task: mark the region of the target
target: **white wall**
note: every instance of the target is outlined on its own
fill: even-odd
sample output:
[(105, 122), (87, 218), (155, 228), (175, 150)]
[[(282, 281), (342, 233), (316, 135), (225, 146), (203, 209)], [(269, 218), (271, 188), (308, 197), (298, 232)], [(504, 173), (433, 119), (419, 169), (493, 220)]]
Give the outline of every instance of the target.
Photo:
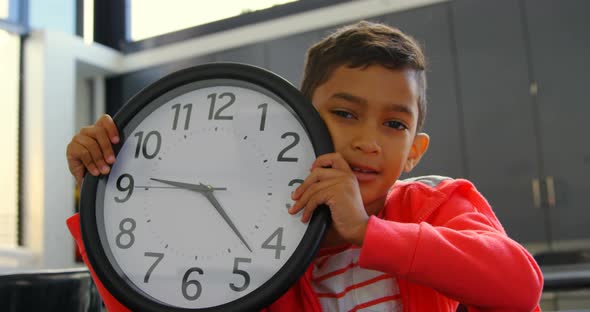
[(34, 31), (24, 44), (24, 80), (23, 109), (24, 117), (23, 136), (23, 202), (24, 246), (34, 254), (33, 265), (40, 268), (56, 268), (73, 266), (74, 245), (65, 225), (65, 219), (74, 213), (74, 180), (69, 174), (65, 157), (66, 147), (75, 131), (77, 106), (76, 100), (77, 82), (93, 75), (104, 75), (119, 72), (122, 55), (117, 52), (99, 45), (87, 46), (80, 39), (60, 32), (44, 31)]

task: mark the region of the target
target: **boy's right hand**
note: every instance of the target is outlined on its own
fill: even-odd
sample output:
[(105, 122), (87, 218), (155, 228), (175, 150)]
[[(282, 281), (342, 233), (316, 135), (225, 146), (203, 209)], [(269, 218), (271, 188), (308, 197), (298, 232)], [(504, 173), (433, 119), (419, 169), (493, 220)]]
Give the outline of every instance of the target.
[(119, 136), (117, 128), (113, 120), (109, 115), (105, 114), (98, 119), (95, 124), (81, 129), (72, 139), (68, 145), (66, 152), (69, 170), (76, 180), (77, 186), (80, 187), (85, 173), (87, 171), (94, 176), (101, 174), (108, 174), (110, 170), (110, 166), (115, 162), (115, 158), (111, 143), (116, 145), (119, 141)]

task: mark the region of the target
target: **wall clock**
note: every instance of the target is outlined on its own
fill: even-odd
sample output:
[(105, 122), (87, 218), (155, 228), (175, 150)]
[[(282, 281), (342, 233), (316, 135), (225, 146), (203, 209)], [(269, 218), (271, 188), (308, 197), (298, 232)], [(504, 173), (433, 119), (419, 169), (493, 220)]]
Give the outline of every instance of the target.
[(237, 63), (212, 63), (181, 70), (159, 80), (136, 95), (113, 118), (120, 132), (121, 142), (114, 147), (117, 160), (108, 175), (97, 177), (87, 175), (84, 180), (80, 203), (82, 235), (90, 263), (105, 286), (124, 305), (137, 311), (199, 311), (258, 310), (273, 302), (293, 284), (310, 264), (329, 221), (329, 209), (320, 209), (308, 224), (303, 224), (298, 215), (292, 216), (287, 211), (291, 204), (290, 193), (305, 179), (316, 156), (334, 151), (326, 126), (307, 98), (284, 79), (264, 69)]

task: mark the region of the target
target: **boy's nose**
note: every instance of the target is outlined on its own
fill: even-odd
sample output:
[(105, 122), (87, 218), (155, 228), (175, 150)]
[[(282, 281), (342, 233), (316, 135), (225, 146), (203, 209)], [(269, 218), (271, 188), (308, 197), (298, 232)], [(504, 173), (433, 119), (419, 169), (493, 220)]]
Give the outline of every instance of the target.
[(358, 133), (356, 137), (352, 140), (352, 148), (361, 152), (371, 154), (377, 154), (381, 152), (381, 148), (377, 141), (376, 137), (372, 131), (363, 131), (360, 133)]

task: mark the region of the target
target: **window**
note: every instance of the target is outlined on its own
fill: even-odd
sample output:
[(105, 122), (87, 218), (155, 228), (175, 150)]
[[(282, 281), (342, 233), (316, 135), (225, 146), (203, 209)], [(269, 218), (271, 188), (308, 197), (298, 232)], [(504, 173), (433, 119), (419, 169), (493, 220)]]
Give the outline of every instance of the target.
[(217, 0), (213, 1), (205, 0), (168, 0), (164, 1), (148, 0), (129, 0), (130, 29), (129, 38), (132, 42), (155, 36), (232, 17), (245, 13), (251, 12), (268, 8), (278, 5), (297, 1), (295, 0), (251, 0), (247, 1), (237, 0)]
[(0, 247), (14, 247), (18, 245), (18, 158), (19, 115), (20, 43), (20, 36), (12, 34), (0, 28), (0, 69), (0, 103), (2, 103), (2, 114), (0, 114), (0, 145), (3, 151), (0, 155), (0, 197)]
[(0, 19), (7, 19), (9, 16), (9, 8), (8, 3), (9, 5), (9, 0), (0, 0)]
[[(75, 21), (76, 3), (78, 1), (66, 0), (60, 0), (42, 1), (38, 0), (36, 1), (30, 1), (27, 14), (28, 14), (28, 21), (31, 27), (37, 29), (42, 29), (54, 31), (57, 31), (68, 34), (75, 34), (76, 19)], [(15, 5), (17, 1), (12, 0)]]

